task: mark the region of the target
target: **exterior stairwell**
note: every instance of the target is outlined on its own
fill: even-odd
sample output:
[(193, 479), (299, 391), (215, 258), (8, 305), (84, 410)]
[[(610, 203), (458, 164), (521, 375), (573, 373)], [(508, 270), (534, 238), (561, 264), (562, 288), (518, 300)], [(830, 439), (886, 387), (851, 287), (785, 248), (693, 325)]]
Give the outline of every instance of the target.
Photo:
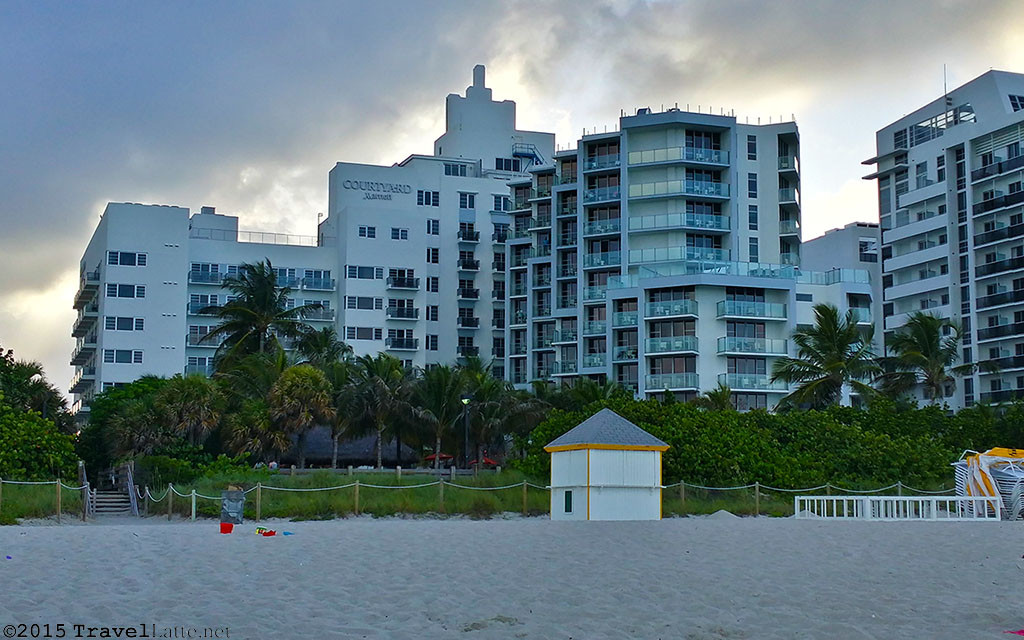
[(103, 515), (112, 515), (117, 514), (132, 515), (133, 511), (130, 497), (127, 493), (115, 490), (113, 491), (95, 491), (92, 496), (93, 504), (93, 513), (98, 516)]

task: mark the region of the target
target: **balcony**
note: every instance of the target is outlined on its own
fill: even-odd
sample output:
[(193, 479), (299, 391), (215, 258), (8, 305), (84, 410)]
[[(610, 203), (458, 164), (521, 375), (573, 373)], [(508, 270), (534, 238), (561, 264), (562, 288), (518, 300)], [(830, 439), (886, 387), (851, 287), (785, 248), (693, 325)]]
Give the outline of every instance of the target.
[(550, 244), (544, 244), (534, 247), (530, 247), (523, 253), (528, 259), (537, 258), (543, 258), (551, 256), (551, 248)]
[(501, 330), (505, 329), (506, 325), (505, 319), (502, 315), (498, 317), (493, 317), (491, 323), (492, 329)]
[(1016, 389), (1003, 389), (996, 391), (982, 392), (980, 395), (982, 403), (991, 404), (1006, 402), (1010, 402), (1024, 398), (1024, 388)]
[(630, 166), (654, 164), (685, 163), (722, 165), (729, 165), (729, 153), (725, 151), (682, 146), (684, 147), (670, 147), (639, 151), (633, 151), (628, 154), (628, 162)]
[(202, 365), (196, 364), (190, 364), (185, 366), (183, 372), (185, 376), (194, 375), (201, 375), (207, 377), (211, 377), (215, 371), (213, 364), (206, 364)]
[(99, 289), (100, 281), (100, 272), (98, 271), (86, 272), (82, 274), (80, 282), (80, 287), (74, 299), (73, 306), (74, 309), (81, 309), (95, 296)]
[(780, 156), (778, 159), (778, 170), (785, 173), (790, 172), (796, 173), (799, 172), (799, 162), (796, 156)]
[(603, 286), (587, 286), (583, 288), (583, 297), (584, 301), (602, 301), (606, 299), (607, 295), (607, 287)]
[(73, 352), (70, 364), (73, 366), (81, 366), (88, 362), (96, 353), (97, 341), (97, 336), (94, 334), (85, 338), (78, 344)]
[(574, 295), (564, 295), (558, 297), (558, 308), (562, 309), (575, 308), (578, 303), (577, 297)]
[(779, 204), (799, 204), (799, 193), (798, 189), (790, 187), (791, 188), (782, 188), (778, 190)]
[(645, 341), (645, 355), (651, 355), (673, 353), (698, 352), (698, 340), (696, 336), (670, 336), (666, 337), (647, 338)]
[(513, 343), (510, 348), (509, 352), (511, 356), (525, 356), (527, 353), (527, 348), (525, 343)]
[(528, 210), (530, 208), (529, 195), (529, 191), (522, 193), (517, 193), (512, 200), (512, 211)]
[(871, 309), (864, 307), (852, 307), (848, 309), (857, 324), (865, 324), (869, 325), (873, 324)]
[(278, 275), (276, 279), (276, 283), (278, 287), (283, 288), (296, 289), (301, 286), (301, 279), (296, 276), (288, 276)]
[(552, 346), (553, 338), (553, 332), (547, 335), (543, 334), (539, 334), (535, 337), (534, 344), (534, 349), (545, 350), (549, 350), (555, 348)]
[(646, 376), (645, 383), (645, 387), (647, 392), (667, 390), (696, 390), (699, 386), (699, 379), (697, 373), (668, 373), (666, 374), (654, 374)]
[(621, 378), (616, 380), (616, 384), (630, 392), (636, 395), (638, 388), (638, 380), (634, 378)]
[(590, 320), (583, 322), (583, 329), (582, 333), (584, 336), (593, 335), (604, 335), (607, 331), (607, 323), (602, 320)]
[(386, 285), (388, 289), (413, 290), (418, 290), (420, 287), (420, 279), (417, 277), (401, 277), (393, 276), (387, 278)]
[(1024, 191), (1016, 191), (1018, 192), (997, 196), (992, 198), (973, 205), (973, 214), (976, 215), (1017, 204), (1024, 202)]
[(630, 361), (634, 361), (638, 359), (638, 349), (637, 345), (626, 345), (622, 346), (614, 346), (612, 354), (612, 360), (615, 362)]
[(603, 368), (606, 364), (606, 353), (589, 353), (583, 355), (582, 364), (583, 368)]
[(971, 172), (971, 181), (974, 182), (989, 177), (995, 176), (1024, 166), (1024, 154), (1007, 160), (998, 162), (982, 167)]
[(225, 276), (226, 275), (218, 272), (209, 272), (189, 271), (188, 276), (188, 282), (191, 284), (207, 284), (220, 286)]
[(563, 329), (555, 331), (552, 337), (552, 344), (564, 344), (575, 343), (578, 339), (578, 334), (576, 329)]
[(1002, 240), (1024, 236), (1024, 224), (1017, 224), (1015, 225), (1006, 226), (979, 234), (975, 236), (975, 247)]
[(545, 199), (551, 197), (551, 185), (547, 185), (541, 186), (539, 185), (535, 188), (531, 189), (530, 194), (530, 199), (532, 200)]
[(466, 258), (459, 258), (457, 265), (459, 270), (468, 271), (479, 271), (480, 262), (478, 259)]
[(336, 281), (331, 278), (324, 278), (304, 277), (302, 280), (302, 287), (304, 290), (319, 291), (334, 291), (336, 288)]
[(788, 341), (784, 339), (751, 338), (743, 337), (719, 337), (717, 345), (718, 354), (758, 354), (784, 356), (788, 354)]
[(698, 305), (697, 300), (683, 299), (678, 300), (651, 302), (646, 304), (645, 313), (645, 318), (666, 318), (690, 316), (698, 316)]
[(478, 328), (480, 323), (480, 318), (473, 316), (457, 316), (457, 326), (460, 328)]
[(661, 231), (675, 229), (692, 229), (704, 231), (721, 231), (726, 232), (730, 230), (730, 217), (722, 215), (676, 213), (631, 217), (629, 219), (629, 232)]
[(575, 173), (566, 173), (556, 177), (555, 184), (560, 185), (565, 185), (576, 184), (578, 181), (578, 175)]
[(479, 288), (463, 288), (459, 287), (457, 291), (457, 297), (462, 300), (475, 300), (479, 299), (480, 292)]
[(503, 288), (496, 288), (492, 289), (492, 299), (498, 301), (504, 301), (506, 296), (506, 289), (502, 287)]
[(999, 325), (995, 325), (978, 329), (978, 341), (1011, 336), (1017, 336), (1024, 335), (1024, 322), (1019, 323), (1011, 323)]
[(578, 240), (578, 236), (574, 233), (570, 234), (565, 234), (558, 236), (557, 243), (560, 248), (577, 246)]
[(493, 232), (491, 237), (492, 243), (497, 244), (504, 244), (507, 242), (509, 234), (507, 230), (500, 232)]
[(457, 348), (457, 353), (459, 357), (471, 357), (479, 355), (479, 347), (471, 345), (459, 345)]
[(772, 320), (787, 320), (787, 305), (782, 303), (774, 303), (728, 300), (724, 300), (717, 303), (717, 318), (748, 318)]
[(499, 260), (492, 260), (492, 271), (497, 272), (504, 272), (506, 269), (506, 261), (503, 259)]
[(621, 197), (621, 191), (620, 186), (612, 186), (588, 189), (584, 193), (583, 201), (587, 204), (594, 204), (602, 202), (618, 201)]
[(619, 234), (621, 226), (621, 218), (612, 218), (610, 219), (597, 220), (588, 222), (583, 225), (583, 236), (589, 236), (600, 235)]
[(779, 221), (779, 229), (780, 235), (796, 235), (800, 233), (800, 228), (798, 220), (791, 220), (785, 219)]
[(527, 320), (527, 314), (523, 311), (517, 311), (512, 314), (510, 326), (522, 326), (526, 324)]
[(583, 268), (593, 268), (608, 267), (612, 266), (617, 267), (621, 264), (621, 251), (609, 251), (611, 252), (593, 253), (588, 253), (583, 255)]
[(535, 318), (545, 317), (549, 317), (551, 314), (551, 309), (550, 305), (541, 305), (535, 307), (533, 313)]
[(989, 360), (995, 365), (998, 366), (1001, 372), (1002, 372), (1024, 368), (1024, 355), (1015, 355), (1013, 356), (1007, 356)]
[(764, 391), (787, 392), (789, 388), (785, 382), (772, 382), (769, 376), (765, 374), (736, 374), (724, 373), (718, 375), (718, 380), (720, 384), (724, 384), (734, 391)]
[(639, 317), (639, 313), (636, 311), (624, 311), (622, 312), (617, 312), (612, 314), (612, 328), (635, 327), (638, 325)]
[(80, 394), (94, 385), (96, 376), (96, 366), (82, 367), (75, 375), (69, 388), (69, 394)]
[(560, 361), (552, 362), (550, 371), (552, 375), (570, 375), (578, 373), (578, 363), (574, 360), (564, 360)]
[(619, 167), (621, 162), (619, 154), (611, 154), (609, 155), (602, 155), (589, 157), (583, 160), (582, 165), (584, 171), (590, 171), (610, 169)]
[(983, 277), (1009, 271), (1012, 271), (1024, 268), (1024, 256), (1013, 257), (986, 263), (976, 267), (976, 277)]
[(629, 254), (629, 260), (630, 264), (662, 262), (693, 261), (714, 262), (728, 262), (730, 258), (730, 250), (705, 247), (677, 247), (661, 247), (641, 249), (630, 249)]
[(72, 337), (79, 338), (87, 335), (92, 328), (98, 321), (98, 305), (94, 304), (87, 307), (82, 310), (73, 327), (72, 333)]
[(551, 227), (552, 220), (550, 215), (535, 217), (531, 219), (528, 228), (531, 230), (546, 229)]
[(781, 252), (780, 255), (780, 263), (784, 265), (799, 266), (800, 262), (800, 254), (793, 252)]
[(994, 294), (977, 298), (977, 306), (979, 310), (996, 306), (1024, 301), (1024, 289), (1016, 289), (1018, 290), (1005, 291)]
[(212, 304), (208, 302), (189, 302), (187, 306), (188, 315), (198, 315), (213, 316), (217, 315), (217, 312), (220, 307), (216, 304)]
[(386, 309), (386, 318), (394, 320), (409, 320), (414, 321), (419, 318), (419, 308), (406, 306), (388, 306)]
[(510, 297), (518, 297), (527, 295), (527, 288), (525, 282), (513, 282), (510, 289)]
[(531, 231), (529, 226), (525, 226), (516, 228), (511, 231), (510, 239), (514, 241), (516, 240), (529, 239), (531, 238)]
[(575, 200), (570, 200), (561, 202), (558, 208), (557, 215), (560, 216), (569, 216), (576, 215), (577, 211), (577, 204)]
[(724, 199), (730, 197), (730, 189), (729, 184), (700, 180), (671, 180), (646, 183), (629, 184), (629, 198), (650, 198), (680, 196), (691, 196), (718, 199)]
[(402, 351), (413, 351), (418, 350), (418, 338), (410, 338), (388, 337), (385, 341), (385, 346), (387, 350)]
[(480, 239), (480, 231), (461, 229), (457, 233), (457, 238), (459, 242), (470, 243), (478, 243)]
[(223, 337), (215, 337), (206, 339), (208, 334), (200, 334), (190, 333), (186, 335), (186, 345), (190, 347), (207, 348), (218, 349), (222, 343), (224, 339)]
[(537, 288), (550, 287), (551, 283), (551, 279), (550, 270), (545, 270), (542, 273), (535, 275), (535, 279), (533, 283), (533, 288)]
[(559, 278), (571, 278), (577, 276), (577, 265), (573, 263), (563, 264), (559, 267), (558, 275)]

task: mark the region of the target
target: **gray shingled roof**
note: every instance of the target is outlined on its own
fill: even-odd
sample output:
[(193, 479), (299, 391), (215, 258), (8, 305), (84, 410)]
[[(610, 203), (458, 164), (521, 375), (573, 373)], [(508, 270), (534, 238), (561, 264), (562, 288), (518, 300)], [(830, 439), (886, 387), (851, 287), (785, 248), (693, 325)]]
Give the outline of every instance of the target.
[(552, 447), (585, 444), (623, 445), (632, 446), (667, 447), (667, 444), (624, 418), (606, 407), (561, 436), (549, 443), (546, 447)]

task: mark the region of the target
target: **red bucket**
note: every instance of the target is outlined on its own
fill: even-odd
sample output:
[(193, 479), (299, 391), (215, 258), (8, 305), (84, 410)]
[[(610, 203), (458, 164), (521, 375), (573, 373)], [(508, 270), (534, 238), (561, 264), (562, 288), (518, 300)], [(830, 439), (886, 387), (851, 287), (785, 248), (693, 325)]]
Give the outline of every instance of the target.
[(229, 534), (233, 532), (234, 523), (220, 522), (220, 534)]

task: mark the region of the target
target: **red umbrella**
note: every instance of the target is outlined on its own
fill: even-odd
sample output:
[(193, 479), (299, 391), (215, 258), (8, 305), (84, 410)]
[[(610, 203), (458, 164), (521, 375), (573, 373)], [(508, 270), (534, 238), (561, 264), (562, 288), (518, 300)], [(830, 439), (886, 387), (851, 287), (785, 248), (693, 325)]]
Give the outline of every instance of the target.
[[(482, 463), (486, 465), (497, 466), (498, 463), (494, 460), (485, 456)], [(477, 460), (473, 459), (475, 460), (469, 461), (469, 465), (477, 464)]]
[[(454, 456), (441, 452), (439, 456), (441, 460), (446, 460), (453, 459)], [(434, 454), (425, 457), (424, 460), (427, 461), (434, 461), (438, 457)]]

